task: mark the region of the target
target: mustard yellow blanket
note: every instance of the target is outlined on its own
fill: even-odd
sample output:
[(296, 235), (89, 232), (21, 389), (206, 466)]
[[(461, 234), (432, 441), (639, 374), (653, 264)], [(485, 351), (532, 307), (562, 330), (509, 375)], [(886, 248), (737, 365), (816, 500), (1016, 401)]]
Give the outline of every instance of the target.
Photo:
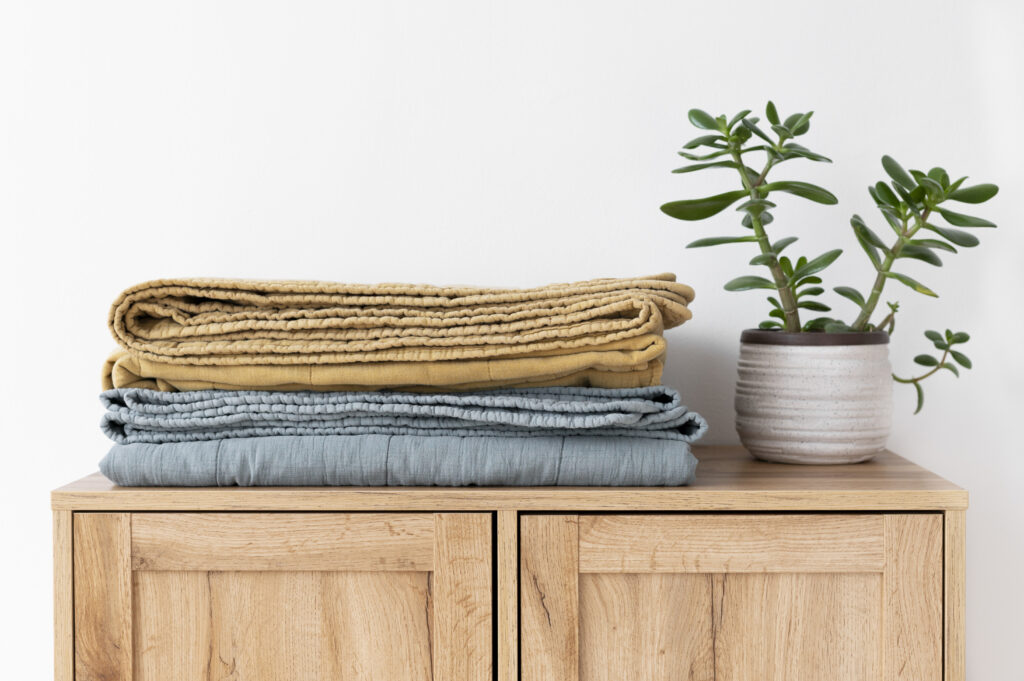
[(104, 387), (140, 387), (167, 390), (226, 389), (331, 390), (389, 388), (450, 390), (563, 385), (606, 387), (635, 387), (659, 383), (665, 349), (662, 331), (689, 320), (693, 290), (665, 274), (637, 279), (603, 279), (529, 289), (490, 289), (399, 284), (355, 285), (320, 282), (270, 282), (210, 279), (158, 280), (127, 289), (112, 306), (108, 323), (116, 340), (125, 349), (109, 358), (104, 370)]

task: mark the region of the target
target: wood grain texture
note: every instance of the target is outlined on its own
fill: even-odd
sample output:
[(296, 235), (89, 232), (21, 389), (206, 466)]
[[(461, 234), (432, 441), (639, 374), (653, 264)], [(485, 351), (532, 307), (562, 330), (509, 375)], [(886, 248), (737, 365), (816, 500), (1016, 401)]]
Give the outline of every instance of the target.
[(841, 466), (813, 467), (790, 467), (753, 460), (741, 447), (694, 447), (701, 464), (693, 487), (671, 488), (162, 488), (119, 488), (97, 473), (52, 492), (53, 509), (80, 510), (208, 511), (406, 511), (410, 509), (425, 511), (638, 511), (726, 510), (829, 511), (961, 510), (967, 508), (967, 493), (944, 479), (892, 453), (883, 453), (869, 463)]
[(944, 520), (944, 572), (945, 630), (944, 652), (945, 660), (945, 681), (966, 681), (966, 633), (965, 629), (966, 615), (966, 513), (962, 511), (947, 511)]
[(710, 577), (706, 575), (686, 574), (582, 574), (579, 581), (580, 679), (588, 681), (709, 681), (714, 678), (714, 634), (712, 630)]
[(579, 522), (579, 568), (582, 573), (639, 573), (848, 572), (881, 572), (884, 565), (883, 517), (879, 515), (823, 515), (665, 515), (581, 516)]
[(788, 574), (719, 574), (712, 577), (714, 631), (715, 678), (740, 681), (878, 681), (882, 663), (878, 635), (881, 612), (882, 574)]
[(943, 535), (941, 514), (891, 514), (885, 516), (886, 567), (884, 577), (884, 609), (883, 644), (884, 656), (883, 681), (941, 681), (943, 671), (943, 629), (942, 618), (943, 596)]
[(518, 543), (518, 513), (514, 511), (498, 511), (497, 516), (497, 580), (498, 634), (497, 638), (498, 654), (498, 681), (519, 681), (518, 665), (519, 648), (518, 597), (519, 566)]
[(136, 681), (222, 680), (273, 681), (300, 678), (306, 681), (428, 681), (431, 677), (431, 640), (429, 574), (421, 572), (148, 572), (136, 572)]
[(74, 587), (75, 681), (132, 681), (132, 592), (130, 542), (131, 526), (130, 513), (77, 513), (73, 520)]
[(492, 527), (490, 514), (454, 514), (435, 514), (435, 563), (433, 575), (433, 611), (434, 615), (433, 678), (463, 681), (488, 681), (493, 678), (492, 575)]
[(434, 544), (434, 520), (430, 514), (321, 514), (143, 513), (134, 515), (132, 523), (132, 565), (134, 570), (188, 570), (211, 571), (250, 570), (356, 570), (429, 571), (433, 568)]
[(71, 511), (53, 511), (53, 518), (54, 622), (54, 681), (74, 681), (74, 615), (73, 592), (73, 519)]
[(524, 515), (520, 517), (520, 561), (521, 681), (575, 681), (579, 679), (579, 653), (578, 516)]

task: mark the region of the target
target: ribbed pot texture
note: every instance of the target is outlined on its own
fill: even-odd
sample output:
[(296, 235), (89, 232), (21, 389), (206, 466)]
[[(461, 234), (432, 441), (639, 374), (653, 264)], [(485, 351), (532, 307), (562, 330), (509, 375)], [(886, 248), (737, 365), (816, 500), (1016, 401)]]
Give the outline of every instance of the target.
[[(766, 461), (807, 464), (840, 464), (867, 461), (884, 449), (891, 429), (892, 411), (892, 383), (887, 338), (881, 339), (878, 334), (782, 334), (778, 332), (746, 331), (742, 337), (735, 402), (737, 431), (743, 444), (753, 456)], [(857, 344), (837, 344), (845, 341)]]

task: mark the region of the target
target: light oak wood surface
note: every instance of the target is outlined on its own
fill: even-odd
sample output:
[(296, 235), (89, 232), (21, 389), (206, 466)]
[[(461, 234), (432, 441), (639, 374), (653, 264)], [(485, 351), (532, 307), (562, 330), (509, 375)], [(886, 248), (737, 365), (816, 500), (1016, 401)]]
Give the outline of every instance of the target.
[(519, 517), (517, 511), (498, 511), (497, 516), (497, 602), (498, 635), (497, 639), (498, 653), (498, 681), (518, 681), (519, 677), (518, 664), (519, 650), (519, 555), (518, 548), (519, 538), (518, 529)]
[(965, 511), (949, 511), (944, 514), (944, 605), (945, 633), (944, 637), (945, 681), (966, 681), (966, 634), (965, 630), (966, 604), (966, 515)]
[(891, 514), (885, 516), (885, 549), (886, 553), (883, 645), (885, 664), (881, 681), (913, 681), (942, 678), (943, 609), (943, 542), (942, 517), (938, 514)]
[(966, 491), (889, 452), (869, 464), (829, 467), (786, 466), (755, 461), (737, 447), (698, 447), (698, 483), (685, 488), (118, 488), (97, 474), (54, 491), (55, 680), (60, 681), (165, 681), (187, 679), (433, 680), (564, 681), (965, 681), (964, 590)]
[(678, 516), (623, 515), (609, 516), (581, 516), (579, 520), (579, 569), (581, 573), (790, 572), (878, 572), (885, 566), (883, 515), (694, 515), (681, 522)]
[(132, 591), (131, 566), (131, 517), (126, 513), (75, 514), (73, 538), (74, 587), (75, 681), (129, 681), (133, 680)]
[(234, 570), (431, 571), (434, 567), (434, 518), (429, 514), (336, 513), (262, 514), (226, 513), (143, 513), (132, 515), (132, 569), (158, 571), (177, 570), (226, 571)]
[[(524, 681), (564, 681), (676, 679), (750, 681), (942, 681), (942, 513), (905, 514), (683, 515), (580, 516), (528, 515), (521, 516), (521, 638)], [(850, 533), (848, 546), (838, 539), (845, 525)]]
[(435, 514), (435, 560), (433, 580), (433, 678), (457, 681), (487, 681), (493, 677), (492, 632), (492, 582), (491, 519), (487, 514)]
[(72, 551), (73, 539), (73, 514), (69, 511), (53, 511), (54, 605), (54, 681), (74, 681), (74, 618), (73, 595), (73, 555)]
[(97, 473), (54, 491), (51, 499), (54, 510), (141, 511), (495, 511), (668, 511), (701, 510), (829, 511), (962, 510), (967, 506), (967, 491), (888, 451), (869, 463), (840, 466), (788, 466), (753, 460), (740, 446), (712, 446), (693, 449), (700, 460), (695, 486), (666, 488), (262, 488), (120, 488)]
[(520, 517), (520, 570), (521, 580), (520, 599), (521, 681), (576, 681), (579, 677), (579, 651), (578, 520), (577, 516), (541, 515), (528, 515)]
[[(274, 681), (281, 679), (364, 681), (420, 680), (487, 681), (493, 678), (492, 515), (480, 513), (348, 513), (319, 514), (83, 513), (56, 519), (59, 555), (73, 557), (74, 677), (76, 681), (204, 681), (231, 679)], [(74, 548), (68, 544), (63, 523), (72, 520)], [(70, 599), (58, 571), (56, 592)]]

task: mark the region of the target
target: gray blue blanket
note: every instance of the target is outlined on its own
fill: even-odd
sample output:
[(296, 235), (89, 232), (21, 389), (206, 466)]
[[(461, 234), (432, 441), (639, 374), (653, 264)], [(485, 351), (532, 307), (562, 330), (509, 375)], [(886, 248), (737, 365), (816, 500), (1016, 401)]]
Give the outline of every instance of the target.
[(175, 393), (135, 389), (109, 390), (100, 397), (107, 409), (101, 427), (117, 443), (100, 464), (101, 472), (118, 484), (134, 486), (159, 485), (203, 486), (220, 485), (599, 485), (640, 486), (681, 485), (691, 482), (697, 463), (688, 446), (708, 428), (703, 418), (683, 406), (676, 390), (659, 386), (633, 389), (555, 388), (506, 390), (459, 394), (192, 391)]

